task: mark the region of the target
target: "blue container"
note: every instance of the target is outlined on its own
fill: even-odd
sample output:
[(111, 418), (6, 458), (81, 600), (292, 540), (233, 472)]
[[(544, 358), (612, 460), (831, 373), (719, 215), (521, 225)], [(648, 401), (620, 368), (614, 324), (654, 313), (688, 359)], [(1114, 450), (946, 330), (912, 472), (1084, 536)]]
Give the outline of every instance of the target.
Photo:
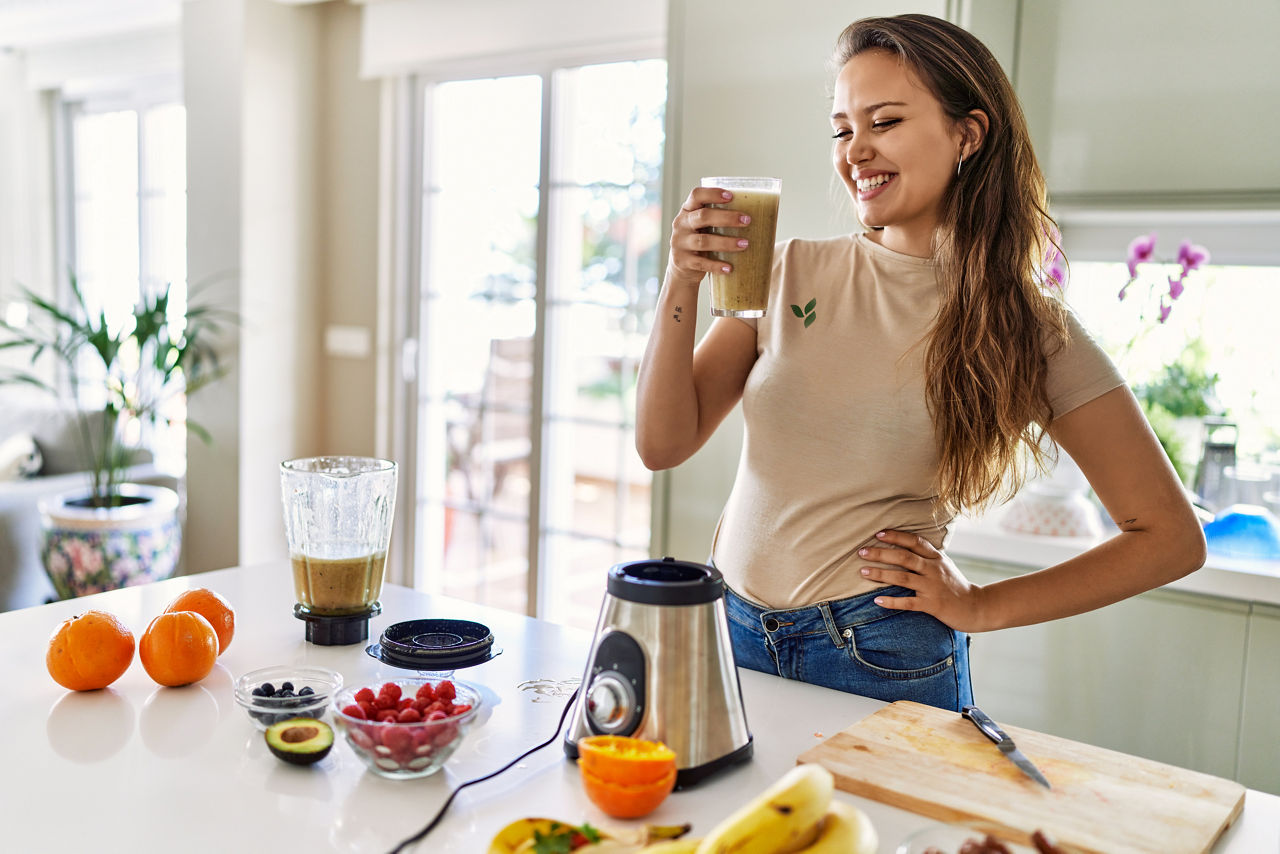
[(1205, 525), (1204, 530), (1209, 551), (1223, 556), (1235, 558), (1275, 560), (1280, 558), (1280, 521), (1266, 508), (1254, 505), (1236, 504), (1221, 511), (1212, 522)]

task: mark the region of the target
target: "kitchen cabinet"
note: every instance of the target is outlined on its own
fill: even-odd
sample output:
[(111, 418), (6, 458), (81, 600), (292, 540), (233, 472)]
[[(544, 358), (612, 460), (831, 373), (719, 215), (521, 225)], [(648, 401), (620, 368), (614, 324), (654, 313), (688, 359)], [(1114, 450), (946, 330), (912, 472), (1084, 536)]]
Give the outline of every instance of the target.
[(1238, 765), (1238, 780), (1247, 786), (1280, 794), (1280, 662), (1280, 608), (1255, 604), (1249, 619)]
[[(973, 635), (971, 649), (975, 700), (997, 720), (1237, 780), (1237, 752), (1266, 750), (1259, 733), (1242, 738), (1241, 692), (1245, 679), (1245, 651), (1250, 638), (1250, 603), (1161, 589), (1095, 611), (1048, 623)], [(957, 565), (972, 582), (989, 583), (1024, 572), (1026, 567), (956, 557)], [(1276, 686), (1258, 685), (1259, 703), (1276, 702)], [(1246, 784), (1266, 789), (1259, 778)], [(1280, 634), (1280, 619), (1270, 627)], [(1269, 791), (1280, 791), (1273, 778)]]
[[(1280, 3), (1251, 0), (1165, 0), (1159, 3), (1117, 3), (1112, 0), (1021, 0), (1014, 78), (1054, 203), (1098, 206), (1133, 203), (1163, 207), (1185, 203), (1205, 205), (1275, 206), (1280, 200), (1280, 158), (1276, 158), (1274, 141), (1280, 134), (1280, 52), (1273, 47), (1280, 30)], [(997, 0), (974, 0), (981, 7)]]

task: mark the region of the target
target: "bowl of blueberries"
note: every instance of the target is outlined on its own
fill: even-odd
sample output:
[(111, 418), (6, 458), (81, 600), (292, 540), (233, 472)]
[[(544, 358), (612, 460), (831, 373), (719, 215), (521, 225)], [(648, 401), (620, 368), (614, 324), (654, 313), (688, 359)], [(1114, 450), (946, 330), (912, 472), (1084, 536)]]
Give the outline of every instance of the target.
[(305, 717), (321, 719), (325, 713), (331, 700), (342, 689), (343, 680), (339, 673), (325, 668), (289, 665), (279, 665), (251, 671), (241, 676), (235, 684), (235, 700), (245, 709), (259, 730), (265, 730), (275, 723), (292, 718)]

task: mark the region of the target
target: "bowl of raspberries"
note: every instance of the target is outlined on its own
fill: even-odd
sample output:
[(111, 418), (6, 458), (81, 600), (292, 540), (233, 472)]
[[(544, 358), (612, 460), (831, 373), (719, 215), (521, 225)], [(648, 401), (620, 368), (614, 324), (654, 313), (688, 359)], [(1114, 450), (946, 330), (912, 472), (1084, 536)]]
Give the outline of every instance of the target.
[(435, 680), (418, 678), (390, 681), (377, 685), (341, 691), (333, 699), (333, 717), (349, 746), (373, 773), (392, 779), (405, 779), (423, 777), (437, 772), (463, 741), (467, 732), (475, 722), (481, 705), (481, 696), (476, 687), (463, 682), (446, 679)]

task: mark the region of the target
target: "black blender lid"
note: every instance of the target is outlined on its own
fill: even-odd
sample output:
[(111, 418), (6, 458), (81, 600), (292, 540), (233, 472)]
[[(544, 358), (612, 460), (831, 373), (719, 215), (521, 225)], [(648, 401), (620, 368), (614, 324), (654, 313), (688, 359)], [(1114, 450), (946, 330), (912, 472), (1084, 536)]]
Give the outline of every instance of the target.
[(405, 621), (388, 626), (383, 632), (378, 643), (368, 647), (365, 652), (384, 663), (409, 669), (440, 671), (468, 667), (484, 663), (502, 652), (494, 649), (494, 638), (490, 629), (483, 624), (466, 620), (430, 618)]
[(713, 602), (724, 596), (723, 576), (715, 568), (702, 564), (676, 560), (670, 556), (658, 560), (643, 560), (617, 564), (608, 571), (607, 589), (609, 594), (620, 599), (644, 604), (663, 605), (692, 605)]

